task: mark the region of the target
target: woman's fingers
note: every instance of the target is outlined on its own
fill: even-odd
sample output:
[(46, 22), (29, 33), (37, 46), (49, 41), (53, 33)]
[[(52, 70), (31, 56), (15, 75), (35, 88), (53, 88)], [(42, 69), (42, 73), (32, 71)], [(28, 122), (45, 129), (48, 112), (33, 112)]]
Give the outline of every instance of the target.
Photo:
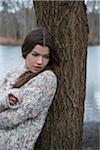
[(9, 103), (12, 105), (16, 104), (18, 101), (18, 100), (14, 95), (10, 94), (8, 95), (9, 99)]
[(9, 99), (9, 103), (12, 105), (16, 104), (17, 103), (17, 99)]
[(9, 100), (9, 102), (12, 106), (13, 105), (17, 102), (10, 100)]

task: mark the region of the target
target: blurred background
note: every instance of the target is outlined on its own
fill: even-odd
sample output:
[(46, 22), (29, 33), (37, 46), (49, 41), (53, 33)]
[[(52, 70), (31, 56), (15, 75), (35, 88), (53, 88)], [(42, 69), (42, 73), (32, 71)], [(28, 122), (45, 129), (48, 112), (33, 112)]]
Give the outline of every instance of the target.
[(7, 42), (11, 44), (21, 44), (21, 43), (23, 39), (29, 31), (35, 27), (36, 25), (36, 21), (35, 12), (34, 12), (32, 0), (0, 0), (0, 43), (3, 44), (7, 43)]
[[(87, 8), (87, 13), (89, 28), (88, 52), (87, 59), (87, 72), (86, 93), (85, 107), (84, 124), (84, 136), (83, 143), (85, 146), (86, 150), (99, 150), (98, 144), (99, 140), (99, 130), (98, 125), (100, 122), (100, 1), (98, 0), (87, 0), (85, 1)], [(21, 56), (21, 45), (23, 40), (27, 33), (36, 27), (36, 18), (33, 4), (32, 0), (0, 0), (0, 79), (2, 80), (6, 73), (15, 66), (18, 66), (24, 62), (23, 58)], [(93, 148), (94, 145), (94, 141), (96, 146)], [(90, 128), (88, 128), (88, 125), (90, 125)]]

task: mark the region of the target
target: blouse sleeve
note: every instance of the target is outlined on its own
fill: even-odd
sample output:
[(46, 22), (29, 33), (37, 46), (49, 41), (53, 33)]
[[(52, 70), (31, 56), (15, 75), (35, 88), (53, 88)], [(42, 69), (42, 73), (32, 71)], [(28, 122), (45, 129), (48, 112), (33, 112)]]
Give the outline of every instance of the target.
[(14, 92), (16, 96), (17, 95), (18, 98), (20, 93), (19, 92), (18, 93), (19, 89), (11, 89), (10, 81), (12, 80), (12, 75), (13, 73), (12, 72), (10, 73), (11, 72), (7, 73), (6, 77), (3, 79), (2, 80), (1, 82), (0, 80), (0, 112), (1, 112), (7, 109), (12, 108), (12, 109), (18, 107), (18, 106), (20, 102), (19, 100), (16, 106), (14, 106), (10, 105), (8, 97), (8, 93), (9, 95), (13, 90), (13, 94)]
[[(17, 109), (11, 109), (4, 111), (0, 113), (0, 128), (7, 128), (16, 126), (21, 123), (30, 118), (34, 118), (33, 119), (41, 112), (45, 109), (48, 111), (49, 108), (51, 104), (56, 91), (57, 84), (57, 80), (55, 74), (51, 71), (48, 70), (41, 73), (36, 77), (30, 80), (27, 87), (27, 84), (26, 87), (28, 88), (21, 89), (17, 92), (20, 93), (22, 100), (23, 101)], [(14, 94), (13, 92), (12, 94)]]
[(7, 84), (9, 79), (10, 79), (12, 72), (8, 72), (4, 78), (1, 80), (0, 78), (0, 89), (4, 88), (3, 89), (5, 88)]
[[(7, 101), (8, 93), (7, 86), (8, 81), (10, 76), (10, 73), (7, 73), (6, 77), (5, 77), (1, 80), (0, 81), (0, 112), (8, 108)], [(9, 87), (8, 87), (9, 90), (11, 88)]]

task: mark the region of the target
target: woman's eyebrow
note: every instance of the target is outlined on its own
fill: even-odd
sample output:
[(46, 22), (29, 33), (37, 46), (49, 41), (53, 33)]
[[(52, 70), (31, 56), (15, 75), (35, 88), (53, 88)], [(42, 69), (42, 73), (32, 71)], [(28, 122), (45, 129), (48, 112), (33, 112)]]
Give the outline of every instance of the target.
[(35, 51), (32, 51), (32, 53), (36, 53), (34, 54), (45, 56), (49, 56), (50, 54), (51, 53), (43, 54), (43, 55)]

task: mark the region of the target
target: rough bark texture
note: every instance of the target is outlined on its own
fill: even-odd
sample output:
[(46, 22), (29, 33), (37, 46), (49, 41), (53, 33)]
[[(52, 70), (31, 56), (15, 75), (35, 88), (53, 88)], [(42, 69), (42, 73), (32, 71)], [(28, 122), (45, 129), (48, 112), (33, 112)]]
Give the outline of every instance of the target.
[(84, 3), (85, 2), (79, 1), (36, 1), (34, 2), (37, 18), (37, 22), (39, 26), (44, 26), (51, 32), (52, 32), (55, 37), (56, 44), (58, 48), (61, 61), (60, 70), (58, 73), (58, 77), (59, 83), (58, 90), (52, 105), (49, 111), (47, 118), (46, 123), (40, 135), (36, 144), (35, 150), (82, 150), (82, 142), (83, 122), (84, 106), (86, 77), (86, 66), (87, 44), (87, 39), (88, 31), (86, 11)]

